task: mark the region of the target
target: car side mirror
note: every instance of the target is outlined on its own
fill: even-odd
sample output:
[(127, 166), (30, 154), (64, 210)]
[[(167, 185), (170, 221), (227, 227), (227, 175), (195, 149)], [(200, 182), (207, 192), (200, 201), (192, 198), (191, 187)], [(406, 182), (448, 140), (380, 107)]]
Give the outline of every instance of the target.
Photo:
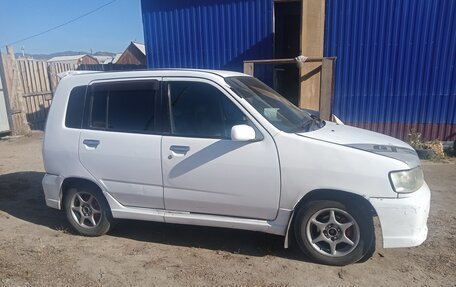
[(232, 127), (231, 132), (231, 139), (234, 141), (248, 141), (255, 140), (256, 136), (255, 130), (250, 126), (248, 125), (243, 124), (239, 125), (236, 125)]

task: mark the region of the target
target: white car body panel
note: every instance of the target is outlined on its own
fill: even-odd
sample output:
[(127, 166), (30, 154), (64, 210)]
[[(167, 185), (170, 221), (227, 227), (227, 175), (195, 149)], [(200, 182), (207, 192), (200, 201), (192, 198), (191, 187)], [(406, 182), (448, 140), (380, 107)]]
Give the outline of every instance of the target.
[[(321, 129), (300, 134), (286, 133), (277, 129), (241, 97), (234, 93), (223, 78), (233, 76), (248, 76), (240, 73), (221, 71), (187, 70), (170, 70), (105, 73), (84, 73), (65, 76), (59, 84), (47, 120), (43, 151), (46, 174), (42, 182), (47, 205), (58, 209), (62, 207), (62, 185), (66, 179), (82, 179), (95, 183), (103, 192), (115, 218), (122, 218), (245, 229), (285, 235), (296, 205), (310, 192), (317, 190), (329, 190), (342, 191), (361, 196), (371, 203), (381, 222), (384, 247), (403, 247), (419, 245), (425, 240), (427, 233), (426, 223), (429, 212), (430, 191), (426, 184), (414, 193), (399, 196), (393, 189), (387, 176), (390, 171), (410, 169), (420, 164), (419, 160), (407, 144), (399, 140), (379, 134), (351, 127), (328, 123)], [(209, 82), (224, 92), (251, 120), (263, 138), (252, 142), (235, 142), (227, 140), (196, 139), (163, 135), (142, 135), (67, 128), (64, 123), (68, 97), (73, 87), (89, 84), (94, 81), (111, 81), (135, 79), (152, 79), (157, 77), (165, 79), (184, 77)], [(171, 145), (182, 145), (191, 147), (186, 156), (172, 154), (169, 149)], [(95, 151), (83, 145), (84, 139), (93, 139), (101, 142)], [(388, 147), (378, 150), (377, 145)]]
[[(161, 136), (155, 135), (112, 132), (108, 132), (96, 130), (82, 130), (80, 135), (79, 146), (79, 157), (81, 163), (102, 186), (117, 200), (125, 206), (140, 207), (163, 209), (163, 189), (161, 163)], [(100, 142), (97, 147), (93, 148), (86, 145), (83, 141), (95, 139)]]
[[(277, 153), (274, 142), (268, 135), (264, 140), (256, 142), (239, 142), (228, 140), (199, 139), (163, 136), (163, 168), (165, 203), (166, 209), (180, 211), (186, 211), (207, 214), (223, 215), (259, 219), (274, 219), (278, 211), (280, 195), (280, 174)], [(170, 149), (171, 145), (186, 146), (190, 148), (186, 155), (173, 154)]]
[(335, 123), (331, 122), (327, 122), (323, 128), (313, 131), (307, 132), (301, 134), (307, 137), (338, 144), (344, 145), (361, 143), (366, 144), (387, 145), (401, 147), (405, 148), (412, 149), (409, 145), (402, 141), (398, 139), (392, 137), (367, 130), (349, 126), (345, 125), (339, 125)]
[(410, 247), (417, 246), (424, 242), (428, 233), (428, 229), (426, 223), (428, 218), (430, 207), (430, 199), (431, 195), (428, 187), (426, 183), (418, 190), (412, 193), (407, 197), (403, 197), (395, 199), (379, 198), (371, 198), (370, 201), (377, 213), (382, 227), (383, 243), (383, 248), (391, 248)]
[(405, 163), (371, 153), (348, 147), (286, 133), (280, 133), (274, 137), (278, 147), (282, 173), (282, 190), (291, 192), (283, 192), (281, 200), (281, 207), (286, 208), (293, 207), (308, 192), (314, 190), (340, 190), (342, 185), (344, 191), (360, 195), (366, 198), (375, 197), (396, 198), (397, 194), (393, 190), (387, 177), (389, 171), (396, 170), (409, 169)]

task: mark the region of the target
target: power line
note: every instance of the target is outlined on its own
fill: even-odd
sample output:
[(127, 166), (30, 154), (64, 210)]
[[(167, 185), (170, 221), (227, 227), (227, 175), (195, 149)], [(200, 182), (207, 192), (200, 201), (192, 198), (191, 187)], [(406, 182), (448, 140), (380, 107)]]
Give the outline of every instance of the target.
[(10, 43), (4, 46), (5, 47), (11, 45), (17, 44), (28, 40), (42, 35), (57, 29), (74, 22), (89, 15), (94, 13), (107, 6), (112, 4), (118, 0), (113, 0), (96, 8), (79, 16), (59, 25), (55, 26), (44, 31), (38, 33)]

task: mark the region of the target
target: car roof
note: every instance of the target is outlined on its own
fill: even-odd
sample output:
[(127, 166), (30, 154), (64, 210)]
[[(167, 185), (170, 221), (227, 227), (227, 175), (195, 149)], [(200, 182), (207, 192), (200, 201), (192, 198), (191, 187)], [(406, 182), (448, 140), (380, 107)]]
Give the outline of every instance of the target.
[(222, 70), (198, 69), (154, 69), (152, 70), (143, 70), (121, 71), (110, 72), (94, 71), (70, 71), (59, 74), (59, 77), (62, 78), (69, 76), (88, 75), (94, 75), (93, 79), (94, 78), (105, 78), (110, 77), (114, 78), (131, 77), (156, 76), (164, 77), (171, 76), (212, 76), (216, 75), (224, 78), (228, 77), (241, 76), (249, 76), (249, 75), (238, 72)]

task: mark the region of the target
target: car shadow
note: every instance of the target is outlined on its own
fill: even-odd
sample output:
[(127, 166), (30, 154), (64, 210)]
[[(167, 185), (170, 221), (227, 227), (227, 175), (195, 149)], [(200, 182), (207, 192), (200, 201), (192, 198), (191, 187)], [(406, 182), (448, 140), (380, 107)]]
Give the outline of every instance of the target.
[(45, 201), (41, 183), (44, 173), (42, 172), (29, 171), (27, 172), (21, 172), (6, 174), (0, 174), (0, 210), (12, 216), (34, 224), (45, 226), (56, 230), (67, 229), (71, 226), (65, 220), (63, 212), (47, 207)]
[[(289, 249), (283, 249), (283, 237), (259, 232), (222, 228), (160, 223), (154, 222), (130, 220), (118, 220), (116, 225), (107, 236), (119, 237), (144, 242), (151, 242), (169, 245), (217, 250), (249, 256), (276, 256), (294, 260), (305, 261), (309, 260), (301, 253), (293, 239)], [(54, 230), (66, 230), (75, 235), (66, 219), (64, 212), (47, 207), (45, 201), (41, 183), (44, 173), (40, 172), (28, 171), (0, 175), (0, 210), (16, 218), (27, 221), (33, 224), (44, 226)]]

